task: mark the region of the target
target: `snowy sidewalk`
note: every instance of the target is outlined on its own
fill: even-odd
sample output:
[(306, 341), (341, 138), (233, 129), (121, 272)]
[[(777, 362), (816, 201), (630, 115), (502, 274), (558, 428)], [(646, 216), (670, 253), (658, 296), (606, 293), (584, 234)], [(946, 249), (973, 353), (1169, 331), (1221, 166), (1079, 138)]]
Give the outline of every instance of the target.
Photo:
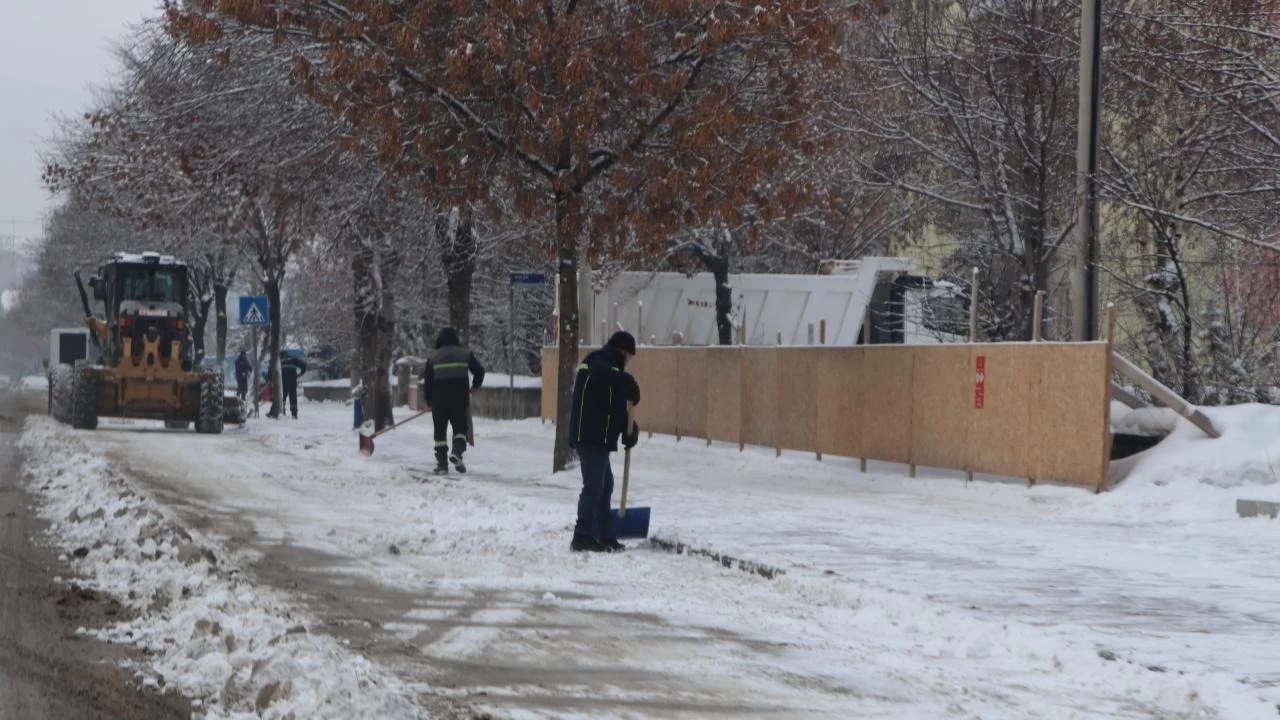
[(167, 432), (142, 423), (77, 434), (215, 538), (260, 557), (260, 581), (294, 585), (333, 627), (363, 621), (391, 635), (361, 650), (427, 696), (454, 695), (503, 717), (1090, 717), (1264, 717), (1273, 712), (1277, 627), (1275, 525), (1232, 521), (1191, 492), (1197, 511), (1179, 515), (1180, 504), (1142, 484), (1099, 497), (1078, 490), (858, 475), (852, 462), (750, 451), (656, 437), (634, 451), (633, 503), (653, 506), (655, 535), (787, 569), (785, 577), (772, 581), (643, 548), (618, 556), (571, 556), (567, 551), (577, 484), (574, 474), (549, 474), (551, 425), (479, 422), (470, 476), (440, 481), (430, 477), (430, 425), (424, 420), (380, 438), (374, 458), (356, 456), (348, 408), (305, 403), (301, 422), (259, 422), (217, 438)]

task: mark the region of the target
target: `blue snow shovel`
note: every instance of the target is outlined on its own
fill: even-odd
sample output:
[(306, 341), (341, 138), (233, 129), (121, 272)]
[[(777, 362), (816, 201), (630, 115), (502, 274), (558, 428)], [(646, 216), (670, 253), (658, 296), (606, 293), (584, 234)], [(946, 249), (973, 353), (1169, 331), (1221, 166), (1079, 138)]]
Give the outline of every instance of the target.
[[(650, 507), (641, 507), (627, 508), (627, 501), (629, 483), (631, 452), (631, 448), (626, 448), (624, 454), (624, 465), (619, 507), (610, 511), (617, 539), (645, 539), (648, 535), (650, 520)], [(633, 406), (628, 402), (628, 429), (632, 423)]]

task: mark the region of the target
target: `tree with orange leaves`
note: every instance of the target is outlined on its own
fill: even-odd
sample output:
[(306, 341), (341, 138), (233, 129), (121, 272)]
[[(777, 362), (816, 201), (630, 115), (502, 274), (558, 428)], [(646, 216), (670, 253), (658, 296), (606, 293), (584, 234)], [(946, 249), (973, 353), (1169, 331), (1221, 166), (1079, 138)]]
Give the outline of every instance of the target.
[(376, 146), (388, 162), (459, 198), (482, 198), (497, 173), (517, 189), (517, 210), (526, 217), (551, 218), (555, 233), (541, 243), (559, 270), (559, 399), (555, 469), (564, 469), (570, 456), (565, 423), (578, 352), (577, 279), (581, 263), (627, 251), (643, 254), (665, 250), (665, 239), (685, 226), (736, 221), (748, 212), (768, 218), (786, 211), (786, 197), (801, 195), (799, 187), (774, 194), (759, 193), (756, 181), (805, 142), (803, 118), (819, 100), (809, 79), (835, 66), (845, 25), (856, 17), (852, 5), (808, 0), (766, 0), (743, 4), (704, 0), (657, 0), (617, 3), (501, 0), (483, 4), (389, 0), (244, 0), (235, 4), (210, 0), (166, 1), (171, 28), (196, 41), (218, 38), (228, 19), (272, 33), (282, 42), (297, 42), (295, 76), (316, 100), (330, 108)]

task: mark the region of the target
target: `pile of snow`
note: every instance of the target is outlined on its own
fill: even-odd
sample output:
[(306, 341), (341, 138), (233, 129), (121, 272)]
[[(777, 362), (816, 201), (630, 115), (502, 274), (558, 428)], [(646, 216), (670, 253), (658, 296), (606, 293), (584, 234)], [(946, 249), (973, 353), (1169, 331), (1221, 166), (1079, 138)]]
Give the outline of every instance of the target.
[(20, 297), (20, 290), (11, 289), (0, 292), (0, 314), (6, 314), (18, 305)]
[(38, 512), (51, 523), (50, 535), (75, 570), (82, 585), (110, 594), (137, 613), (137, 619), (85, 632), (110, 642), (134, 644), (151, 654), (148, 667), (137, 669), (145, 686), (172, 688), (193, 699), (208, 720), (301, 717), (352, 718), (423, 718), (407, 687), (374, 663), (348, 650), (331, 637), (310, 632), (315, 621), (281, 594), (255, 587), (235, 566), (239, 560), (200, 535), (175, 523), (164, 508), (142, 495), (100, 454), (92, 452), (72, 431), (46, 417), (29, 418), (21, 443), (27, 457), (23, 470), (42, 500)]
[(1112, 424), (1113, 432), (1149, 437), (1165, 437), (1174, 431), (1178, 424), (1180, 416), (1171, 409), (1158, 407), (1147, 407), (1127, 411), (1119, 417), (1113, 417)]
[[(1160, 508), (1168, 519), (1227, 519), (1235, 517), (1235, 501), (1239, 498), (1280, 501), (1280, 407), (1255, 404), (1202, 409), (1223, 436), (1215, 440), (1184, 419), (1176, 418), (1169, 436), (1153, 449), (1130, 458), (1112, 463), (1112, 482), (1124, 481), (1111, 494), (1120, 502), (1144, 504), (1144, 513)], [(1147, 428), (1164, 424), (1168, 419), (1143, 410), (1129, 414), (1138, 416), (1133, 423), (1145, 423)]]

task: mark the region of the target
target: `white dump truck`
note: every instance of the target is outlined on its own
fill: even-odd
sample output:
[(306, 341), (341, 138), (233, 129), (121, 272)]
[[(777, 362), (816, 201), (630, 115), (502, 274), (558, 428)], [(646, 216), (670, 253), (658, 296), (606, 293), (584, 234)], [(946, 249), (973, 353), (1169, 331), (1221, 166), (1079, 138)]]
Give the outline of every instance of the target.
[[(815, 275), (731, 274), (729, 278), (733, 302), (731, 316), (736, 343), (751, 345), (796, 345), (914, 344), (962, 342), (968, 338), (969, 315), (967, 289), (916, 274), (909, 259), (889, 257), (873, 257), (850, 261), (824, 261)], [(593, 288), (591, 270), (584, 270), (579, 279), (579, 328), (582, 345), (601, 345), (614, 330), (627, 329), (645, 344), (713, 345), (718, 341), (715, 282), (711, 273), (621, 272), (599, 291)], [(870, 319), (870, 338), (864, 337), (864, 324)]]

